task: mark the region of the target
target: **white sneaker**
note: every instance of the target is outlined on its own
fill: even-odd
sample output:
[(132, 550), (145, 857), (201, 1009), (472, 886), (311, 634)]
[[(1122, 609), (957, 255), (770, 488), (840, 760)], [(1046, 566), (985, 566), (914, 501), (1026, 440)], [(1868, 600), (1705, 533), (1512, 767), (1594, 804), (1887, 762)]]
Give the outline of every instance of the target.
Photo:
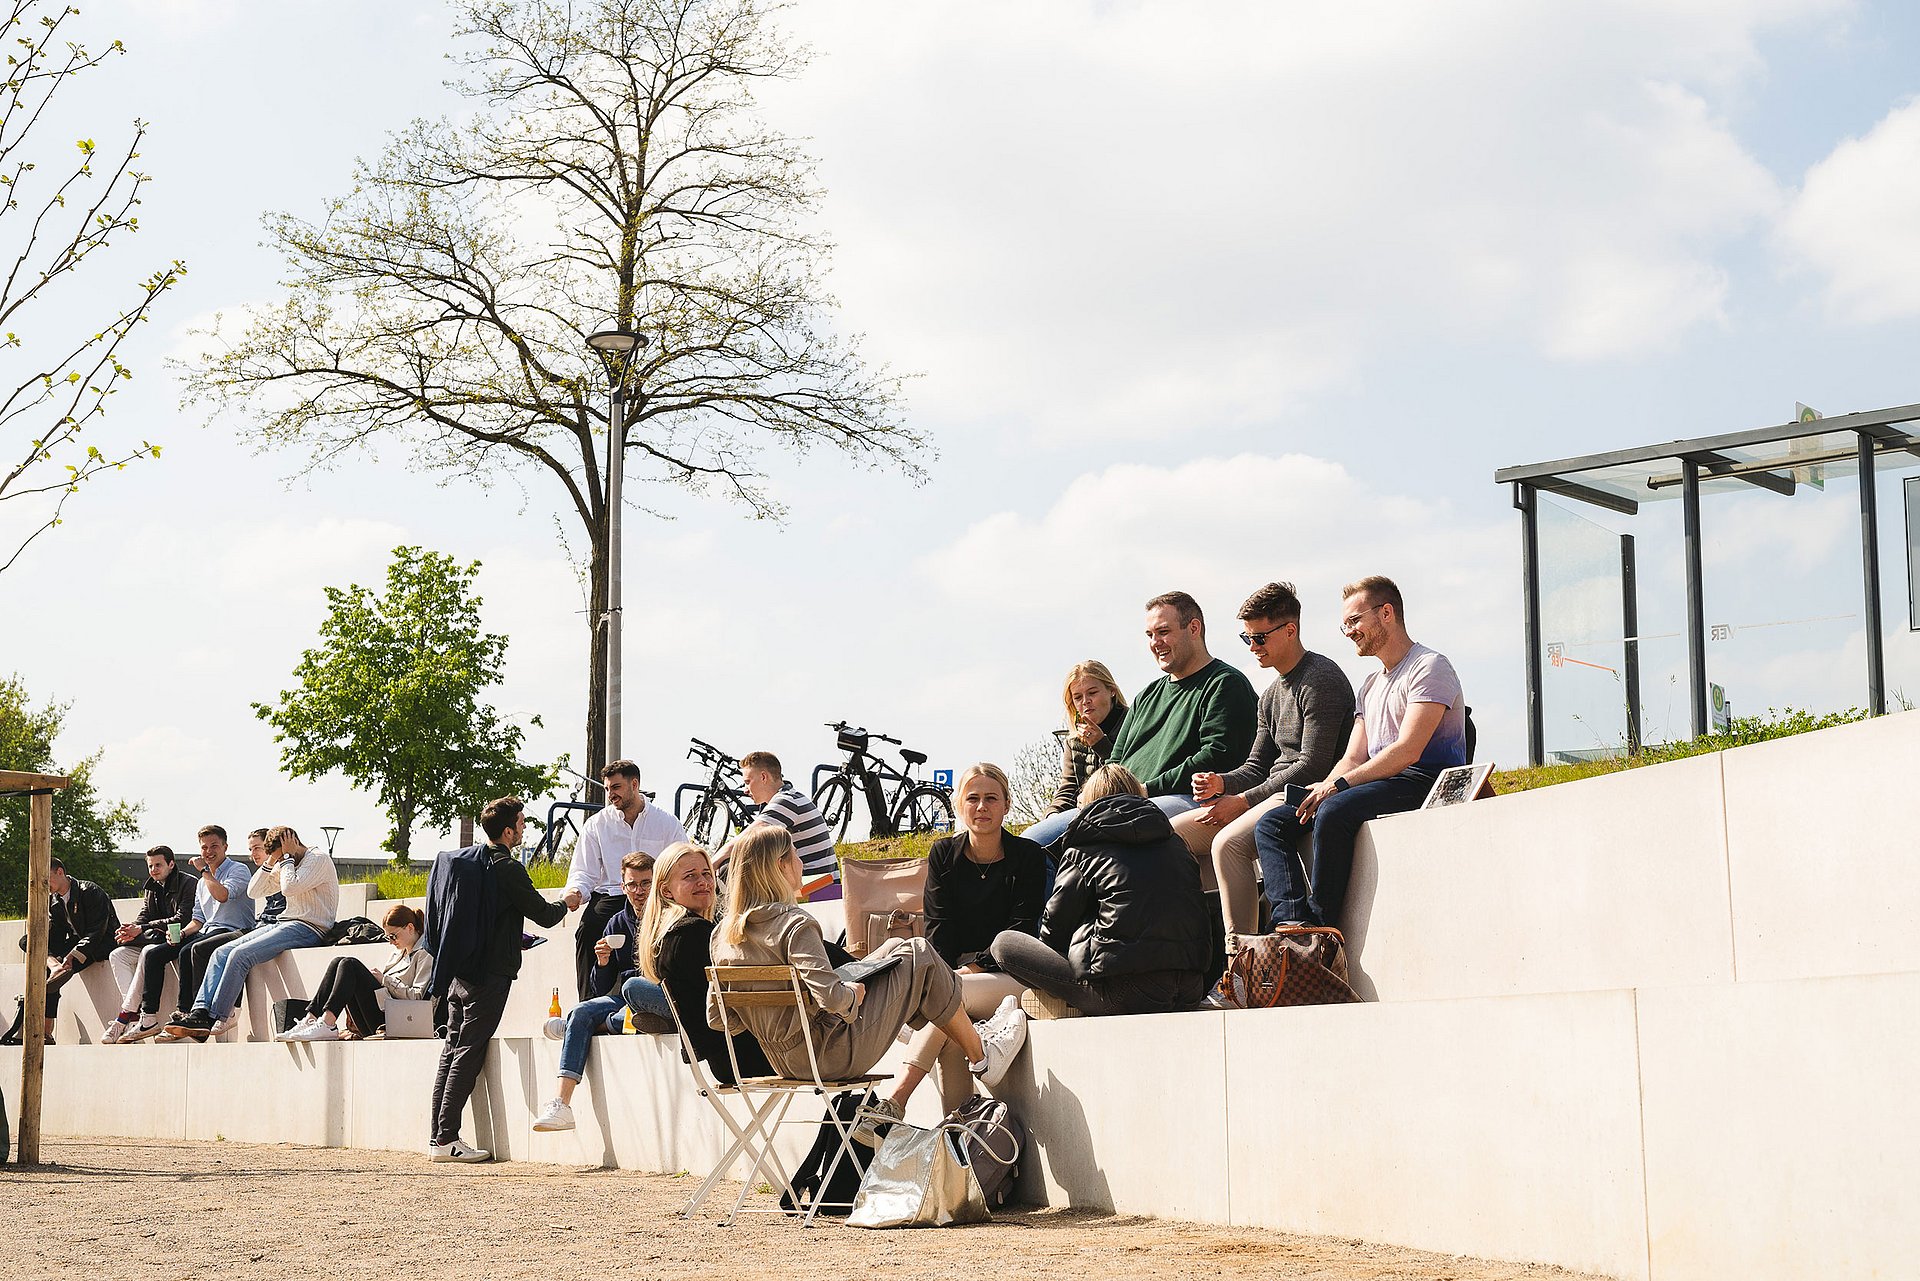
[(565, 1019), (558, 1017), (551, 1017), (545, 1022), (543, 1030), (548, 1039), (558, 1042), (564, 1039), (566, 1024)]
[(306, 1039), (308, 1033), (317, 1020), (309, 1016), (304, 1016), (293, 1025), (275, 1036), (274, 1040), (283, 1042), (300, 1041)]
[(474, 1163), (485, 1162), (491, 1160), (491, 1154), (486, 1150), (470, 1146), (462, 1140), (457, 1139), (445, 1145), (429, 1145), (429, 1157), (434, 1163), (449, 1162)]
[(210, 1029), (207, 1040), (217, 1040), (234, 1027), (238, 1017), (231, 1014), (222, 1018), (214, 1020)]
[(1015, 1016), (996, 1029), (984, 1024), (975, 1024), (980, 1029), (984, 1052), (984, 1061), (972, 1068), (983, 1086), (990, 1089), (998, 1085), (1024, 1046), (1027, 1033), (1027, 1017), (1024, 1010), (1017, 1010)]
[(300, 1039), (309, 1042), (336, 1041), (341, 1039), (339, 1030), (336, 1026), (327, 1024), (324, 1020), (317, 1020), (305, 1030)]
[(131, 1022), (122, 1018), (117, 1018), (108, 1025), (103, 1034), (101, 1043), (105, 1045), (118, 1044), (133, 1026)]
[(143, 1016), (138, 1026), (129, 1028), (122, 1036), (121, 1043), (130, 1044), (158, 1037), (164, 1034), (164, 1027), (157, 1016)]
[(976, 1025), (980, 1029), (983, 1039), (1000, 1032), (1008, 1026), (1016, 1015), (1023, 1015), (1018, 995), (1011, 994), (1006, 997), (989, 1017)]
[(571, 1130), (575, 1128), (575, 1120), (571, 1106), (555, 1097), (547, 1103), (533, 1123), (532, 1129), (537, 1132), (550, 1132)]

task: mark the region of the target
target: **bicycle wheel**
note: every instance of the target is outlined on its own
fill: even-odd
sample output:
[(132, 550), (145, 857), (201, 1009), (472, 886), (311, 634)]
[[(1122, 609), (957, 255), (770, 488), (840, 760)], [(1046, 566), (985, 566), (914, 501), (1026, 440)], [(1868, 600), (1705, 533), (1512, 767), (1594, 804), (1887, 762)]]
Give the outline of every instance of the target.
[(853, 809), (851, 780), (844, 774), (834, 774), (827, 777), (815, 792), (813, 799), (836, 844), (846, 841)]
[(717, 851), (732, 833), (731, 817), (725, 799), (705, 792), (694, 807), (686, 829), (691, 840), (711, 851)]
[(944, 789), (928, 784), (921, 784), (909, 793), (896, 815), (898, 831), (919, 833), (949, 833), (954, 828), (954, 814), (950, 797)]

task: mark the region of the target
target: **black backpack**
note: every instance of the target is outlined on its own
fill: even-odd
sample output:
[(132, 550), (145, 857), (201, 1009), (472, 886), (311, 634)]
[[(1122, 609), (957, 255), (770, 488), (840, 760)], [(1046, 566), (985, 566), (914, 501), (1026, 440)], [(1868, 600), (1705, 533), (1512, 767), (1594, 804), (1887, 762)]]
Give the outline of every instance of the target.
[[(873, 1151), (858, 1142), (851, 1144), (854, 1159), (841, 1158), (829, 1183), (822, 1187), (824, 1175), (840, 1149), (840, 1134), (832, 1122), (823, 1117), (815, 1141), (792, 1175), (792, 1190), (803, 1198), (797, 1203), (784, 1191), (781, 1197), (782, 1210), (801, 1214), (810, 1204), (819, 1203), (819, 1214), (844, 1217), (849, 1213)], [(861, 1091), (847, 1091), (834, 1096), (828, 1106), (844, 1125), (850, 1128), (866, 1093)]]

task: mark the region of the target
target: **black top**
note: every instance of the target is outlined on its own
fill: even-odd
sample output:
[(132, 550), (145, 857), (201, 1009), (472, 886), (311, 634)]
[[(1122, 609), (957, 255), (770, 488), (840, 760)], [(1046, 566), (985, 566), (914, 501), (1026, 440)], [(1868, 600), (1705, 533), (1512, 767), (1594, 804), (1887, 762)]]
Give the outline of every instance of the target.
[[(113, 947), (113, 935), (120, 924), (110, 896), (97, 884), (76, 877), (69, 873), (69, 896), (64, 902), (57, 896), (50, 895), (50, 910), (48, 956), (56, 960), (80, 949), (95, 961), (104, 958)], [(23, 952), (28, 948), (24, 932), (19, 943)]]
[(189, 876), (176, 865), (165, 878), (157, 881), (149, 877), (142, 884), (142, 904), (132, 924), (141, 927), (140, 944), (164, 943), (167, 924), (178, 924), (183, 927), (191, 920), (198, 878)]
[(999, 968), (987, 952), (997, 934), (1006, 929), (1036, 936), (1045, 899), (1046, 853), (1042, 846), (1021, 836), (1003, 832), (1003, 857), (994, 863), (977, 863), (968, 857), (970, 834), (963, 832), (935, 841), (930, 850), (924, 903), (929, 943), (951, 967), (975, 962), (988, 970)]
[(477, 969), (480, 978), (516, 978), (520, 970), (523, 949), (521, 937), (527, 918), (546, 928), (556, 925), (568, 914), (565, 901), (549, 902), (532, 884), (526, 869), (504, 847), (488, 848), (490, 858), (489, 871), (493, 880), (493, 910), (491, 926), (483, 942), (483, 949)]
[[(656, 955), (657, 969), (698, 1057), (719, 1084), (733, 1084), (734, 1078), (723, 1035), (706, 1024), (708, 982), (704, 971), (710, 963), (711, 921), (689, 912), (676, 921), (663, 933)], [(743, 1032), (734, 1037), (734, 1051), (748, 1077), (775, 1075), (774, 1071), (752, 1033)]]

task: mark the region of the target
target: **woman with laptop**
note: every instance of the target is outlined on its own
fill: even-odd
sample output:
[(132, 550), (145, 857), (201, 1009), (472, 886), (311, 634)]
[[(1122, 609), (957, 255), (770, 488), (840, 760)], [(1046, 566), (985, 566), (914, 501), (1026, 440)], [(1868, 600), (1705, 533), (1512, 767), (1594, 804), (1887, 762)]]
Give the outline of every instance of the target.
[[(420, 910), (403, 903), (392, 906), (382, 922), (386, 937), (396, 948), (395, 955), (377, 974), (356, 957), (345, 955), (334, 958), (311, 998), (306, 1016), (276, 1038), (282, 1041), (322, 1041), (365, 1038), (385, 1031), (386, 1019), (378, 997), (383, 991), (390, 1000), (425, 1000), (430, 990), (433, 958), (420, 944), (425, 922)], [(338, 1022), (344, 1012), (350, 1027), (341, 1029)]]

